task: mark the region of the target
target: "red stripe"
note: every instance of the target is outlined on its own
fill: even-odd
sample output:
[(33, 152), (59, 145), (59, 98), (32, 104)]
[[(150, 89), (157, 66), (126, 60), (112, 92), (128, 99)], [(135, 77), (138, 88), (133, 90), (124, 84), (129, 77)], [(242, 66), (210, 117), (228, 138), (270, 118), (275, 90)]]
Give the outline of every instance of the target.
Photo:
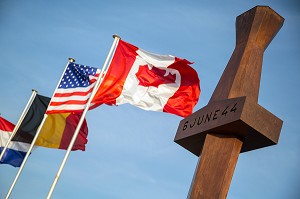
[(136, 50), (137, 52), (138, 48), (132, 45), (121, 40), (120, 39), (109, 68), (101, 85), (94, 97), (91, 103), (94, 103), (93, 108), (94, 108), (104, 103), (110, 105), (116, 105), (116, 98), (119, 97), (123, 89), (123, 86), (137, 55)]
[(97, 79), (91, 79), (90, 81), (90, 85), (91, 84), (97, 81)]
[(0, 118), (0, 130), (5, 131), (12, 132), (14, 129), (15, 125), (5, 119), (1, 117)]
[(52, 102), (51, 101), (50, 106), (54, 106), (67, 105), (83, 105), (87, 103), (88, 99), (83, 101), (81, 100), (71, 100), (59, 102)]
[(66, 109), (62, 110), (50, 110), (46, 111), (46, 114), (50, 114), (65, 113), (82, 113), (84, 109), (83, 107), (82, 109), (70, 110)]
[[(60, 144), (59, 148), (62, 149), (67, 149), (74, 134), (76, 128), (81, 116), (81, 114), (70, 114), (66, 119), (66, 123), (65, 127)], [(85, 145), (87, 142), (88, 129), (87, 124), (85, 119), (80, 129), (80, 131), (76, 139), (73, 148), (72, 146), (72, 150), (80, 150), (85, 151)]]
[(76, 95), (79, 96), (85, 96), (92, 92), (92, 90), (94, 88), (89, 89), (88, 91), (84, 92), (79, 91), (70, 93), (56, 93), (55, 92), (54, 97), (68, 97)]

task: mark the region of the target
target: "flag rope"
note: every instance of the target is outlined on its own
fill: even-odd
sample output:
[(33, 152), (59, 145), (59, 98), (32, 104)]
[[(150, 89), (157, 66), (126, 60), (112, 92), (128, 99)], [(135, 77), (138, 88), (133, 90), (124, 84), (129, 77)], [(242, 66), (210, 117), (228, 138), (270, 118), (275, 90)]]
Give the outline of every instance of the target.
[(50, 199), (53, 193), (55, 187), (58, 181), (62, 171), (64, 167), (72, 148), (74, 144), (79, 133), (81, 127), (85, 118), (85, 116), (90, 107), (91, 102), (98, 89), (102, 82), (103, 78), (102, 75), (103, 77), (104, 70), (105, 72), (107, 67), (108, 69), (108, 64), (111, 59), (111, 57), (113, 54), (116, 46), (120, 38), (119, 36), (115, 35), (114, 34), (114, 39), (113, 43), (104, 63), (98, 79), (97, 80), (92, 93), (87, 103), (79, 121), (73, 136), (71, 140), (65, 155), (58, 171), (55, 177), (52, 185), (48, 193), (47, 198), (48, 199)]

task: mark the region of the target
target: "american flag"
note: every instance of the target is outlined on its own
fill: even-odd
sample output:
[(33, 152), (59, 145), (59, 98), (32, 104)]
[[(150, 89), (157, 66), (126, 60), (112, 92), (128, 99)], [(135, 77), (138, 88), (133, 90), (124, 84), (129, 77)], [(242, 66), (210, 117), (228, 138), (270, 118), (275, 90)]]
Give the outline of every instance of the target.
[(61, 80), (58, 86), (55, 91), (54, 95), (51, 100), (47, 110), (46, 114), (62, 113), (71, 112), (79, 112), (83, 111), (88, 100), (92, 92), (95, 83), (100, 74), (100, 70), (96, 68), (88, 66), (76, 64), (77, 63), (69, 63)]

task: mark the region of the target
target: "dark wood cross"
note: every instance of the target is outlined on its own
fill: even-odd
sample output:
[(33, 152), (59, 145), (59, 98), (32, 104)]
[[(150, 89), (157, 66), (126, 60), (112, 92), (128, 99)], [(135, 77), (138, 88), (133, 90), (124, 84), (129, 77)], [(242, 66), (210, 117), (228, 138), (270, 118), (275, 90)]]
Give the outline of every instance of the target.
[(209, 102), (206, 106), (187, 117), (180, 122), (174, 141), (194, 154), (201, 157), (197, 166), (188, 198), (192, 199), (205, 198), (226, 198), (238, 157), (241, 152), (245, 152), (277, 144), (283, 122), (278, 118), (258, 104), (258, 99), (262, 66), (263, 53), (283, 24), (284, 19), (269, 7), (265, 6), (257, 6), (242, 14), (236, 18), (236, 46), (233, 53)]

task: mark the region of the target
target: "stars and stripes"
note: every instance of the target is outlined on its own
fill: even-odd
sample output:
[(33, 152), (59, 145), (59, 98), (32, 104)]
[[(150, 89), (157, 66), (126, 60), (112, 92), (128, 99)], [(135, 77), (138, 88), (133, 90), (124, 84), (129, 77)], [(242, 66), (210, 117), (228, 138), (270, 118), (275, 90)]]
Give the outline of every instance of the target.
[(93, 89), (95, 83), (100, 74), (100, 70), (96, 68), (88, 66), (76, 64), (77, 63), (69, 63), (63, 76), (61, 80), (47, 109), (46, 114), (60, 113), (73, 112), (78, 112), (83, 111)]

